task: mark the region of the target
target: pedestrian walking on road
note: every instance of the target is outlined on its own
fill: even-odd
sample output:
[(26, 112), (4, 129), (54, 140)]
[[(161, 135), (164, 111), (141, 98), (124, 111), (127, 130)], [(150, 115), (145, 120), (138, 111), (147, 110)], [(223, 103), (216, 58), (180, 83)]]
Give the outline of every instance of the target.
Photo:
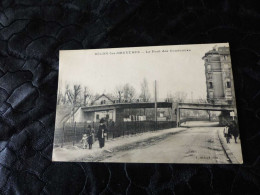
[(224, 132), (224, 136), (226, 139), (227, 143), (230, 143), (231, 133), (230, 132), (230, 128), (227, 126), (225, 126), (224, 129), (223, 134)]
[(105, 124), (104, 125), (105, 121), (103, 118), (100, 120), (99, 130), (98, 128), (97, 136), (99, 141), (99, 144), (100, 148), (104, 147), (105, 145), (105, 138), (107, 134), (107, 128)]
[(239, 132), (236, 124), (234, 122), (233, 125), (231, 126), (233, 126), (232, 130), (232, 134), (234, 137), (235, 143), (237, 143), (237, 137), (239, 136)]

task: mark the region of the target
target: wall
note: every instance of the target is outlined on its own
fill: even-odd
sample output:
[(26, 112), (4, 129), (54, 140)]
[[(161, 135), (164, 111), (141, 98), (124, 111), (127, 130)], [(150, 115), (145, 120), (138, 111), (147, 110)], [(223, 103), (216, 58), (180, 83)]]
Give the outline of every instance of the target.
[[(105, 111), (95, 112), (94, 115), (94, 122), (99, 122), (101, 118), (106, 118), (108, 114), (109, 118), (107, 119), (115, 121), (115, 115), (114, 110), (108, 110), (110, 111)], [(99, 115), (99, 117), (97, 120), (97, 115)]]

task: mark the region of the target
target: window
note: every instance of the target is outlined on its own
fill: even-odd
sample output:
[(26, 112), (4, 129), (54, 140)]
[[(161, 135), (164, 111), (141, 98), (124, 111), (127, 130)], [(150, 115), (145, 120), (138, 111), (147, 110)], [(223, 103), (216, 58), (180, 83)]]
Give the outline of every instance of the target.
[(212, 89), (213, 87), (213, 83), (211, 82), (209, 82), (209, 88)]
[(229, 82), (227, 82), (226, 85), (227, 88), (231, 88), (231, 83)]
[(109, 114), (107, 114), (106, 117), (106, 119), (109, 119)]
[(99, 114), (97, 114), (96, 117), (97, 120), (99, 120)]

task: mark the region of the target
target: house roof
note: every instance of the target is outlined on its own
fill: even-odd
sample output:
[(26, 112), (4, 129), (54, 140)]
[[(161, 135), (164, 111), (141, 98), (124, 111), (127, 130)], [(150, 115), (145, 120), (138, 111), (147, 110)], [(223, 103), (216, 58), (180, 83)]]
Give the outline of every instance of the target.
[(115, 99), (116, 98), (110, 97), (107, 95), (103, 94), (97, 97), (97, 98), (92, 101), (92, 103), (93, 103), (99, 99), (104, 96), (105, 97), (111, 101), (113, 102)]

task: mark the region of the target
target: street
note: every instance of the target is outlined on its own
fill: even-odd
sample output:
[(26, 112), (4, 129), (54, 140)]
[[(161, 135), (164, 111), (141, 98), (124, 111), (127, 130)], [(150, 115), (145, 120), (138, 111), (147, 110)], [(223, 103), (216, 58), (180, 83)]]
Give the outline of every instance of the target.
[(70, 145), (66, 145), (62, 148), (58, 147), (54, 148), (53, 157), (53, 161), (64, 161), (87, 162), (112, 162), (145, 163), (193, 163), (218, 164), (241, 163), (243, 162), (242, 157), (240, 141), (239, 139), (237, 144), (233, 140), (227, 145), (223, 132), (223, 127), (218, 127), (218, 122), (196, 121), (183, 123), (181, 127), (148, 132), (119, 137), (114, 139), (106, 140), (105, 148), (99, 148), (98, 140), (95, 142), (91, 150), (82, 148), (82, 144), (78, 143), (74, 146)]
[(218, 135), (218, 130), (222, 130), (223, 128), (215, 126), (215, 123), (200, 124), (192, 122), (184, 125), (188, 127), (186, 131), (182, 131), (176, 134), (170, 135), (156, 142), (148, 142), (144, 145), (129, 149), (129, 150), (118, 151), (110, 155), (106, 158), (101, 160), (104, 162), (132, 162), (163, 163), (167, 162), (178, 163), (214, 163), (218, 164), (225, 163), (229, 163), (228, 159), (220, 143)]

